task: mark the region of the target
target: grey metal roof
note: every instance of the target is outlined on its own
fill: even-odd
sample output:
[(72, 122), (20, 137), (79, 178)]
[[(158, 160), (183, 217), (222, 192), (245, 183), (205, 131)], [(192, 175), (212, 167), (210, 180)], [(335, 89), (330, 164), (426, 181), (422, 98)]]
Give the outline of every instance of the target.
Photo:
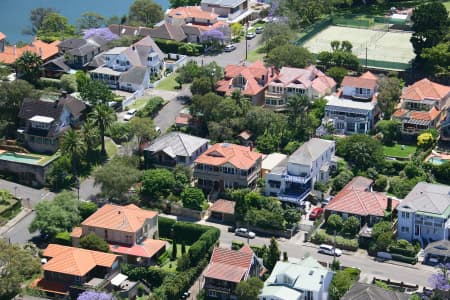
[(419, 182), (409, 193), (401, 203), (398, 207), (398, 209), (409, 210), (419, 212), (435, 214), (439, 215), (448, 216), (450, 212), (450, 186), (437, 184), (433, 184), (424, 182)]
[(305, 165), (311, 165), (313, 161), (314, 161), (318, 158), (331, 147), (336, 143), (333, 141), (316, 138), (312, 138), (297, 149), (289, 158), (288, 162), (291, 163)]
[(425, 255), (430, 254), (438, 255), (439, 256), (450, 257), (450, 241), (448, 240), (441, 240), (428, 244), (425, 249)]
[(150, 36), (153, 38), (167, 39), (168, 40), (182, 41), (186, 39), (186, 34), (185, 34), (181, 25), (173, 25), (166, 22), (164, 22), (161, 26), (153, 28), (150, 32)]
[(204, 4), (204, 3), (206, 4), (217, 5), (223, 7), (235, 7), (244, 2), (244, 0), (202, 0), (201, 3)]
[(374, 285), (356, 282), (353, 286), (342, 298), (342, 300), (388, 300), (386, 299), (393, 300), (405, 300), (409, 299), (409, 295), (404, 293), (393, 291), (389, 291)]
[(125, 72), (122, 73), (119, 78), (119, 82), (123, 83), (142, 84), (143, 81), (148, 68), (144, 67), (136, 66), (131, 68)]
[(151, 145), (145, 149), (146, 151), (155, 152), (163, 151), (172, 157), (179, 156), (190, 156), (200, 147), (205, 144), (209, 142), (209, 140), (179, 132), (171, 132), (159, 137), (153, 141)]

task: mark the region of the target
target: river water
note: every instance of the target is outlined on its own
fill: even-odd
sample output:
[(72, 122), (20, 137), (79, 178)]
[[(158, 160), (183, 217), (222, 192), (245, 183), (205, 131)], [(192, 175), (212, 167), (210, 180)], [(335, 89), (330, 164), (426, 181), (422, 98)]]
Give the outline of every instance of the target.
[[(40, 7), (50, 7), (56, 9), (59, 13), (68, 18), (70, 24), (76, 24), (76, 20), (85, 12), (90, 11), (98, 13), (103, 16), (110, 17), (115, 15), (120, 16), (127, 14), (130, 6), (135, 0), (0, 0), (0, 31), (7, 35), (7, 41), (11, 43), (15, 43), (20, 40), (25, 41), (30, 41), (32, 37), (28, 35), (23, 35), (22, 30), (30, 25), (29, 16), (32, 9)], [(163, 6), (163, 10), (168, 8), (168, 0), (153, 0)]]

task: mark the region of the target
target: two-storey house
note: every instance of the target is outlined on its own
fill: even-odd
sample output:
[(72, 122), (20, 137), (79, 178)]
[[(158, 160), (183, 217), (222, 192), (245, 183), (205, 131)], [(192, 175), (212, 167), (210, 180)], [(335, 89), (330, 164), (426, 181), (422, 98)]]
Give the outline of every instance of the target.
[(276, 111), (283, 111), (287, 109), (287, 102), (289, 97), (296, 95), (304, 95), (310, 99), (316, 99), (335, 92), (336, 82), (332, 78), (327, 76), (313, 65), (311, 65), (303, 69), (287, 67), (282, 67), (280, 71), (268, 85), (268, 87), (265, 93), (265, 103), (264, 107), (272, 109)]
[(281, 200), (298, 205), (302, 205), (304, 200), (308, 197), (316, 182), (328, 182), (331, 169), (334, 165), (335, 145), (334, 141), (313, 138), (301, 146), (292, 154), (286, 159), (281, 162), (268, 173), (265, 175), (265, 192), (266, 196), (273, 196), (277, 197)]
[(419, 240), (423, 246), (431, 242), (441, 240), (449, 240), (450, 222), (450, 186), (421, 182), (416, 185), (400, 204), (397, 208), (398, 214), (398, 228), (397, 233), (399, 239), (405, 239), (409, 241)]
[(246, 280), (251, 277), (260, 276), (266, 271), (262, 263), (262, 260), (257, 257), (249, 246), (245, 245), (239, 250), (232, 250), (215, 247), (209, 263), (205, 270), (204, 275), (205, 282), (204, 287), (207, 297), (223, 299), (236, 299), (235, 290), (238, 283)]
[(95, 234), (109, 243), (111, 252), (124, 256), (127, 263), (134, 264), (150, 265), (155, 262), (156, 258), (165, 251), (166, 243), (158, 239), (158, 213), (156, 212), (142, 209), (133, 204), (125, 206), (106, 204), (81, 223), (81, 227), (75, 227), (71, 234), (73, 246), (79, 246), (81, 238), (91, 233)]
[(257, 61), (249, 66), (241, 65), (226, 65), (224, 72), (224, 79), (217, 82), (216, 85), (216, 93), (227, 96), (231, 95), (234, 90), (240, 90), (243, 95), (249, 97), (251, 100), (253, 105), (264, 105), (264, 94), (268, 84), (276, 77), (276, 70), (272, 67), (266, 68), (262, 61)]
[(58, 150), (59, 140), (64, 132), (71, 128), (80, 128), (86, 107), (85, 103), (65, 93), (64, 93), (58, 100), (25, 99), (22, 104), (18, 117), (19, 117), (21, 126), (18, 131), (22, 138), (26, 147), (30, 150), (37, 153), (47, 153), (52, 154)]
[(326, 220), (332, 214), (339, 214), (345, 221), (349, 216), (354, 216), (360, 220), (361, 225), (366, 225), (370, 227), (383, 219), (385, 212), (389, 210), (391, 211), (395, 210), (399, 203), (399, 201), (391, 198), (382, 193), (372, 191), (373, 180), (360, 176), (354, 178), (340, 191), (336, 195), (324, 208), (325, 212), (324, 214)]
[(81, 38), (76, 38), (64, 40), (58, 44), (59, 53), (65, 57), (65, 63), (69, 66), (76, 69), (81, 69), (86, 67), (96, 55), (106, 50), (108, 42), (107, 40), (100, 36), (93, 36), (87, 39)]
[[(113, 254), (54, 244), (49, 244), (42, 254), (46, 261), (42, 266), (44, 273), (42, 278), (36, 280), (33, 284), (34, 287), (50, 296), (57, 298), (61, 298), (68, 297), (69, 293), (73, 293), (73, 287), (80, 287), (87, 283), (96, 281), (108, 286), (111, 279), (120, 272), (119, 262), (121, 257)], [(77, 295), (72, 295), (75, 299)]]
[(265, 281), (264, 286), (261, 292), (258, 296), (259, 300), (328, 300), (328, 288), (332, 280), (334, 273), (323, 266), (310, 256), (302, 260), (278, 261), (275, 266), (269, 278)]
[(260, 177), (262, 158), (262, 154), (253, 151), (251, 147), (247, 147), (234, 144), (224, 143), (219, 143), (212, 146), (198, 157), (195, 161), (194, 175), (197, 185), (208, 193), (211, 192), (223, 191), (228, 188), (255, 188), (257, 179)]
[(317, 135), (327, 134), (326, 125), (332, 125), (334, 129), (334, 133), (341, 134), (367, 134), (373, 127), (380, 118), (381, 111), (377, 103), (376, 98), (378, 85), (377, 84), (377, 77), (369, 71), (358, 77), (345, 76), (342, 82), (340, 91), (335, 95), (326, 96), (327, 104), (325, 108), (325, 115), (320, 126), (316, 132)]
[(184, 166), (189, 168), (193, 168), (193, 164), (196, 158), (208, 149), (209, 140), (179, 132), (171, 132), (155, 139), (144, 151), (145, 165), (147, 169), (151, 166), (173, 168), (178, 165)]
[(401, 97), (400, 102), (401, 108), (394, 112), (392, 119), (397, 120), (401, 122), (400, 130), (403, 135), (413, 137), (428, 129), (439, 129), (441, 121), (444, 119), (450, 104), (450, 87), (433, 82), (425, 78), (413, 84), (405, 89)]
[(220, 18), (232, 23), (238, 22), (245, 19), (247, 17), (253, 12), (250, 10), (248, 4), (249, 0), (202, 0), (200, 4), (202, 9), (202, 10), (218, 14)]
[(152, 75), (160, 73), (164, 67), (164, 54), (149, 35), (129, 47), (116, 47), (101, 54), (104, 65), (89, 72), (92, 79), (101, 81), (115, 89), (120, 89), (130, 91), (135, 91), (144, 89), (150, 87), (150, 79)]

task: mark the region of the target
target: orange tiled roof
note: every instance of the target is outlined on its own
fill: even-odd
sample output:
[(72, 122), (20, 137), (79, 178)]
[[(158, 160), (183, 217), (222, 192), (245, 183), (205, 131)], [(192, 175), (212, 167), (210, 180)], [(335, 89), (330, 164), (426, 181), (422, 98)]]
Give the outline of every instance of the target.
[(370, 89), (374, 89), (377, 85), (377, 77), (373, 74), (371, 72), (367, 72), (358, 77), (349, 76), (345, 76), (341, 84), (342, 87), (348, 86), (353, 87), (365, 88)]
[(426, 112), (420, 111), (412, 111), (410, 115), (411, 120), (412, 119), (421, 120), (429, 120), (429, 121), (433, 120), (440, 115), (440, 111), (433, 107), (430, 111)]
[(235, 210), (235, 206), (236, 202), (234, 201), (227, 200), (223, 199), (217, 199), (208, 210), (212, 211), (217, 212), (223, 213), (230, 214), (234, 215)]
[(78, 276), (83, 276), (97, 266), (100, 266), (110, 268), (119, 257), (119, 256), (113, 254), (65, 246), (54, 244), (49, 244), (47, 248), (44, 251), (43, 256), (51, 258), (42, 268), (46, 271), (54, 272)]
[(193, 18), (211, 20), (217, 19), (218, 15), (214, 13), (202, 10), (200, 6), (185, 6), (187, 7), (179, 6), (181, 7), (174, 8), (169, 10), (167, 14), (169, 17), (176, 18), (184, 19), (189, 18)]
[(70, 236), (72, 237), (79, 238), (82, 236), (82, 228), (80, 227), (74, 227), (72, 231)]
[(246, 249), (239, 251), (219, 248), (215, 248), (212, 255), (210, 262), (205, 272), (204, 276), (210, 278), (232, 282), (240, 282), (241, 280), (245, 280), (248, 275), (251, 265), (253, 258), (253, 251)]
[(215, 23), (210, 25), (194, 24), (188, 23), (190, 24), (185, 24), (182, 26), (189, 27), (195, 27), (204, 32), (207, 31), (214, 29), (225, 27), (225, 26), (228, 27), (228, 25), (226, 22), (222, 21), (218, 21)]
[(403, 109), (399, 109), (397, 110), (393, 113), (394, 118), (395, 117), (401, 117), (405, 115), (408, 111), (409, 110)]
[(19, 48), (12, 46), (5, 46), (4, 52), (0, 53), (0, 62), (7, 64), (12, 64), (21, 56), (27, 51), (34, 53), (41, 57), (44, 61), (57, 54), (58, 54), (58, 50), (57, 46), (61, 41), (55, 41), (49, 44), (37, 39), (32, 42), (32, 45), (27, 45), (23, 47)]
[(376, 80), (378, 80), (377, 76), (372, 73), (373, 72), (368, 71), (364, 73), (359, 77), (362, 78)]
[(373, 182), (373, 180), (362, 176), (356, 176), (348, 183), (344, 186), (343, 190), (348, 189), (363, 191), (368, 191), (370, 188)]
[(6, 38), (6, 37), (1, 31), (0, 33), (0, 40), (2, 40)]
[(436, 83), (435, 83), (425, 78), (416, 82), (408, 87), (401, 97), (403, 99), (421, 101), (425, 99), (430, 99), (439, 101), (443, 99), (450, 94), (450, 87)]
[(164, 247), (167, 243), (161, 240), (156, 240), (147, 238), (142, 244), (135, 244), (132, 246), (126, 246), (120, 245), (110, 244), (110, 249), (113, 253), (117, 253), (117, 254), (134, 256), (138, 257), (151, 258)]
[(109, 229), (127, 232), (135, 232), (141, 228), (146, 220), (154, 217), (159, 214), (156, 212), (142, 209), (133, 204), (122, 206), (110, 204), (106, 204), (85, 220), (82, 223), (83, 226), (87, 226), (101, 228)]
[(248, 147), (243, 146), (234, 144), (222, 143), (215, 144), (206, 151), (199, 156), (195, 161), (197, 163), (215, 166), (220, 166), (229, 163), (236, 167), (236, 168), (244, 170), (248, 169), (254, 165), (256, 161), (262, 157), (261, 154), (253, 151)]

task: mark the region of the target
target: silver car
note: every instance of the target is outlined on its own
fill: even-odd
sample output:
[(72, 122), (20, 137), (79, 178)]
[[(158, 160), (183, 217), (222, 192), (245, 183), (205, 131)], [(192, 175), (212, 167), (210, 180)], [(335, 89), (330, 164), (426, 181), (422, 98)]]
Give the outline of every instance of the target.
[(253, 239), (256, 236), (254, 232), (250, 231), (249, 231), (245, 228), (237, 228), (235, 231), (235, 235)]

